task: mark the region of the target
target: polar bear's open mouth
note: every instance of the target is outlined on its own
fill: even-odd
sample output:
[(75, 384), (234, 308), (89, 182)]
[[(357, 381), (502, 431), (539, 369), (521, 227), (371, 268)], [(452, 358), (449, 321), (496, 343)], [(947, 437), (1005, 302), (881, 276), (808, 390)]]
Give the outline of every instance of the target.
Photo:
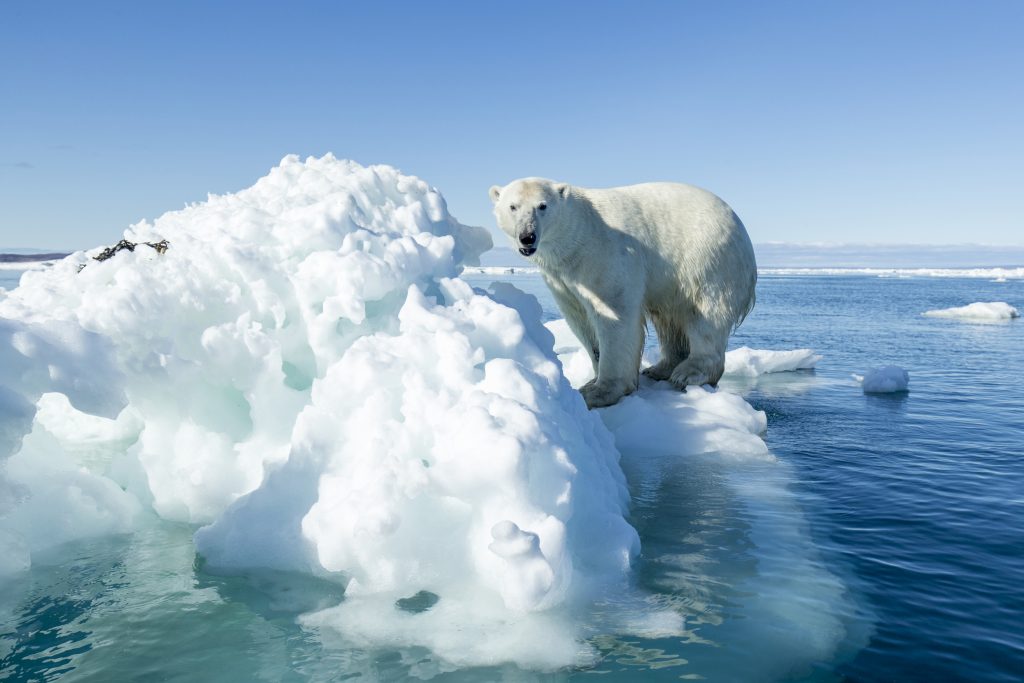
[(531, 245), (532, 246), (521, 246), (518, 251), (522, 255), (528, 257), (532, 255), (536, 252), (536, 247)]

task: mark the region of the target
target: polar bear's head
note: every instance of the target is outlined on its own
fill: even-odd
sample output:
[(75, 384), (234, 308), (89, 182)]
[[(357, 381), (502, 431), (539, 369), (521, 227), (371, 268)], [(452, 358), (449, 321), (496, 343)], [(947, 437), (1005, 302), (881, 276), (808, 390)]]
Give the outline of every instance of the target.
[(570, 185), (539, 178), (526, 178), (514, 181), (503, 187), (495, 185), (489, 189), (498, 225), (512, 240), (519, 253), (529, 258), (545, 245), (544, 237), (558, 224), (570, 192)]

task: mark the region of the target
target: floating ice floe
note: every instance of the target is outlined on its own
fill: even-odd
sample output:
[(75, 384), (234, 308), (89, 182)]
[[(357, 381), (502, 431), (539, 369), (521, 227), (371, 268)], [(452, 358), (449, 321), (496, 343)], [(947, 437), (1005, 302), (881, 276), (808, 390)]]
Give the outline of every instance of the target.
[(909, 382), (909, 374), (905, 369), (895, 366), (885, 366), (868, 371), (865, 375), (852, 375), (861, 385), (864, 393), (895, 393), (908, 391)]
[[(365, 167), (328, 156), (320, 159), (289, 157), (253, 186), (130, 227), (123, 236), (133, 242), (171, 242), (166, 254), (138, 247), (99, 263), (81, 251), (47, 269), (26, 273), (0, 303), (0, 574), (25, 570), (50, 544), (132, 530), (155, 516), (201, 526), (194, 541), (206, 570), (231, 573), (263, 568), (308, 572), (346, 585), (341, 604), (301, 616), (304, 628), (335, 635), (348, 647), (427, 648), (448, 667), (516, 662), (530, 668), (551, 669), (595, 660), (594, 632), (675, 636), (683, 626), (679, 612), (650, 603), (633, 586), (630, 567), (639, 550), (637, 533), (626, 520), (629, 498), (619, 452), (679, 459), (714, 452), (726, 461), (775, 465), (762, 438), (766, 416), (733, 394), (694, 388), (684, 394), (651, 382), (613, 408), (588, 412), (574, 385), (589, 371), (589, 360), (569, 334), (544, 328), (537, 299), (497, 282), (488, 293), (473, 289), (459, 276), (491, 243), (486, 231), (458, 224), (435, 189), (388, 166)], [(815, 625), (840, 593), (799, 542), (777, 558), (787, 566), (804, 566), (830, 588), (804, 612)], [(789, 600), (766, 601), (766, 621), (795, 614)], [(794, 639), (804, 642), (809, 633), (794, 627)]]
[[(588, 650), (564, 613), (611, 586), (628, 593), (628, 571), (639, 546), (636, 531), (625, 521), (629, 498), (612, 435), (562, 376), (536, 300), (509, 287), (476, 293), (457, 276), (491, 244), (486, 231), (461, 225), (448, 214), (443, 197), (424, 182), (385, 166), (366, 167), (328, 157), (304, 161), (290, 156), (252, 187), (134, 225), (123, 236), (133, 242), (170, 240), (166, 254), (139, 248), (98, 263), (80, 251), (49, 269), (26, 273), (21, 286), (0, 300), (4, 466), (0, 483), (0, 543), (7, 573), (27, 568), (42, 545), (128, 530), (146, 506), (163, 518), (207, 525), (196, 534), (196, 546), (210, 569), (288, 568), (336, 578), (346, 584), (346, 600), (331, 611), (306, 617), (310, 628), (332, 628), (351, 641), (429, 646), (447, 661), (466, 663), (520, 661), (554, 667), (580, 661)], [(415, 616), (415, 629), (402, 629), (414, 617), (396, 606), (415, 595), (436, 595), (437, 605)], [(655, 613), (647, 625), (671, 633), (679, 619)], [(473, 628), (452, 625), (451, 615), (472, 615)], [(487, 632), (519, 633), (522, 637), (496, 636), (490, 645), (479, 644)]]
[[(749, 457), (768, 460), (774, 460), (760, 436), (768, 429), (765, 414), (754, 409), (740, 397), (727, 392), (711, 391), (701, 387), (688, 387), (686, 392), (680, 392), (666, 382), (655, 382), (642, 378), (639, 392), (624, 399), (614, 406), (598, 411), (605, 423), (611, 430), (619, 447), (634, 450), (661, 450), (680, 454), (721, 453), (729, 457)], [(562, 364), (565, 375), (574, 386), (578, 387), (593, 378), (593, 367), (588, 355), (563, 319), (544, 323), (554, 337), (554, 348)]]
[(752, 349), (745, 346), (727, 352), (725, 359), (725, 374), (738, 376), (755, 377), (765, 374), (800, 370), (813, 369), (823, 357), (810, 349), (780, 350), (764, 350)]
[[(725, 360), (725, 374), (740, 377), (756, 377), (766, 374), (813, 369), (823, 357), (810, 349), (780, 350), (768, 350), (752, 349), (745, 346), (727, 352)], [(555, 337), (555, 349), (562, 362), (565, 374), (574, 386), (579, 386), (593, 378), (593, 368), (589, 356), (581, 346), (564, 319), (558, 319), (544, 324)], [(657, 352), (653, 351), (645, 356), (645, 363), (654, 362)]]
[(927, 311), (921, 315), (930, 317), (960, 319), (995, 321), (1007, 320), (1019, 317), (1019, 313), (1017, 309), (1005, 302), (976, 302), (965, 306)]

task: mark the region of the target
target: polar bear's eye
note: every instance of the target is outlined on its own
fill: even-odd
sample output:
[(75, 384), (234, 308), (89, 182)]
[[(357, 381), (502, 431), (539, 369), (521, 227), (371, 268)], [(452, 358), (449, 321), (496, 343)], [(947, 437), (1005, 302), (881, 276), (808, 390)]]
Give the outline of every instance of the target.
[(514, 212), (517, 210), (517, 206), (515, 205), (510, 205), (509, 210), (510, 208), (510, 211)]
[(538, 208), (540, 211), (544, 211), (547, 207), (546, 203), (543, 202), (539, 204)]

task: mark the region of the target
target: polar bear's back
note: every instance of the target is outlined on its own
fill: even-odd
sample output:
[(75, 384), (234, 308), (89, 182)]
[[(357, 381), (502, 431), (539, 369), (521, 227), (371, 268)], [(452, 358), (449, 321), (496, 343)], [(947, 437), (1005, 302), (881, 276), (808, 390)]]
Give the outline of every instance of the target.
[[(752, 270), (756, 269), (752, 246), (743, 223), (727, 203), (712, 193), (694, 186), (678, 183), (658, 182), (603, 189), (577, 189), (590, 200), (602, 220), (610, 227), (631, 236), (665, 256), (677, 261), (685, 259), (715, 267), (726, 265), (721, 259), (741, 261), (732, 265)], [(689, 252), (690, 257), (681, 256), (679, 252)], [(702, 258), (693, 260), (698, 253)]]
[(756, 264), (752, 245), (743, 223), (729, 205), (711, 192), (687, 184), (660, 182), (603, 189), (577, 188), (591, 203), (603, 222), (609, 227), (637, 240), (659, 263), (647, 262), (648, 292), (656, 299), (666, 287), (680, 286), (709, 309), (719, 309), (723, 315), (732, 314), (741, 318), (752, 304), (756, 279)]
[[(742, 224), (729, 205), (712, 193), (697, 187), (679, 183), (657, 182), (603, 189), (582, 189), (609, 226), (640, 238), (658, 241), (668, 238), (673, 246), (686, 242), (697, 242), (724, 236), (734, 232), (746, 232)], [(650, 231), (650, 235), (640, 234)]]

